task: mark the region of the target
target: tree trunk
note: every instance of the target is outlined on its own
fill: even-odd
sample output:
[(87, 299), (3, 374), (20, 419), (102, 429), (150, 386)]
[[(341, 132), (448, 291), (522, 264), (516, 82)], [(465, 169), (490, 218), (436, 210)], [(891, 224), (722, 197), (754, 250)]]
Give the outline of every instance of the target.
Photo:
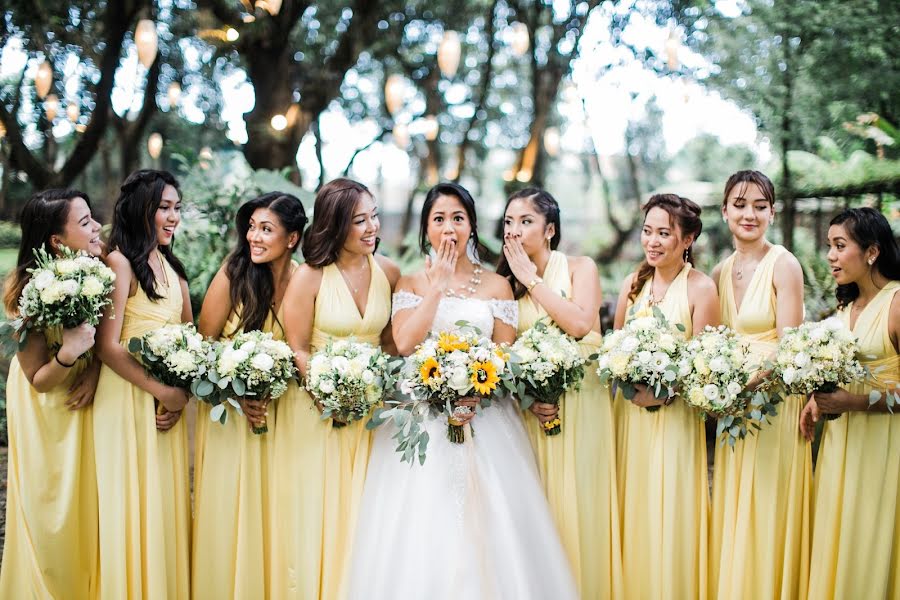
[(785, 50), (785, 62), (786, 66), (783, 77), (784, 85), (784, 99), (781, 116), (781, 129), (780, 142), (782, 175), (781, 188), (781, 196), (783, 204), (781, 215), (781, 221), (782, 243), (787, 250), (793, 252), (794, 246), (794, 234), (796, 213), (792, 187), (792, 176), (788, 156), (792, 141), (791, 115), (792, 109), (792, 95), (793, 83), (791, 70), (792, 66), (789, 39), (786, 35), (782, 37)]

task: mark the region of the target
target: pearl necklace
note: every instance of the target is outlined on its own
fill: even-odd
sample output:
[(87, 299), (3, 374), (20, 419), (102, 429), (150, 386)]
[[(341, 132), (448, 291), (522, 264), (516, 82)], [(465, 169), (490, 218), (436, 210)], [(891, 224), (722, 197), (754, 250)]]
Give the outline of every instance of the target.
[(483, 271), (480, 266), (475, 265), (472, 276), (467, 283), (455, 287), (462, 291), (456, 292), (452, 287), (448, 287), (445, 291), (446, 297), (454, 297), (462, 299), (466, 299), (470, 297), (469, 295), (473, 294), (477, 291), (477, 287), (481, 282), (480, 276)]

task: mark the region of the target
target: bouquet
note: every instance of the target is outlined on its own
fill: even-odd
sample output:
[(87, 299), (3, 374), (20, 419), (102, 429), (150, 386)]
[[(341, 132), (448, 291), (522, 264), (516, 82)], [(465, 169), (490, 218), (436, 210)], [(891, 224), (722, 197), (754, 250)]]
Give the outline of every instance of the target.
[(315, 353), (310, 359), (308, 375), (305, 381), (305, 387), (321, 405), (323, 409), (322, 418), (333, 418), (333, 427), (342, 427), (351, 422), (362, 419), (382, 400), (388, 390), (393, 389), (400, 360), (391, 361), (389, 356), (371, 344), (344, 340), (330, 341), (324, 349)]
[(681, 377), (682, 396), (689, 405), (702, 412), (704, 418), (709, 415), (717, 419), (717, 436), (725, 435), (728, 444), (733, 447), (738, 439), (743, 439), (748, 434), (748, 424), (758, 430), (767, 415), (774, 416), (777, 412), (769, 395), (761, 391), (751, 391), (746, 389), (752, 375), (759, 367), (751, 363), (749, 344), (743, 342), (733, 330), (725, 326), (708, 327), (687, 342), (679, 366)]
[(430, 337), (416, 348), (415, 352), (408, 358), (401, 375), (400, 390), (410, 401), (391, 400), (385, 403), (393, 406), (376, 410), (367, 426), (370, 430), (389, 420), (394, 420), (400, 430), (395, 436), (398, 441), (397, 451), (402, 454), (401, 460), (412, 463), (415, 456), (424, 463), (429, 436), (423, 425), (427, 413), (446, 413), (448, 421), (447, 437), (452, 443), (462, 443), (466, 438), (462, 419), (473, 411), (468, 406), (454, 406), (455, 401), (474, 396), (480, 399), (480, 408), (489, 406), (492, 399), (502, 389), (512, 393), (515, 387), (508, 368), (509, 354), (496, 344), (481, 335), (480, 331), (461, 321), (456, 325), (462, 328), (454, 332), (444, 331)]
[[(225, 407), (226, 402), (240, 411), (240, 406), (236, 398), (267, 400), (277, 399), (286, 392), (289, 380), (295, 376), (296, 370), (293, 360), (293, 352), (285, 342), (274, 340), (271, 333), (259, 331), (242, 332), (230, 340), (214, 343), (211, 364), (206, 376), (194, 382), (192, 390), (195, 396), (212, 405), (210, 418), (224, 424), (227, 418)], [(253, 428), (255, 434), (267, 433), (267, 428), (264, 424)]]
[[(666, 399), (675, 396), (674, 386), (679, 374), (679, 363), (684, 344), (683, 339), (674, 333), (661, 311), (656, 306), (636, 312), (623, 328), (609, 333), (604, 338), (598, 356), (598, 373), (602, 382), (614, 381), (622, 391), (625, 398), (631, 400), (637, 394), (636, 384), (645, 384), (656, 399)], [(684, 325), (678, 324), (674, 328), (681, 333), (685, 330)], [(655, 406), (646, 409), (652, 411), (660, 408)]]
[(61, 246), (59, 257), (52, 256), (43, 249), (34, 249), (37, 267), (27, 270), (31, 275), (19, 299), (19, 317), (9, 325), (18, 333), (20, 347), (24, 346), (28, 330), (34, 329), (43, 330), (55, 327), (67, 329), (76, 327), (85, 322), (95, 326), (99, 323), (103, 309), (111, 303), (110, 295), (116, 274), (99, 259), (82, 251), (76, 252)]
[[(586, 361), (581, 355), (577, 342), (554, 325), (549, 325), (542, 321), (538, 321), (520, 336), (510, 349), (513, 359), (511, 369), (517, 381), (517, 390), (522, 408), (526, 409), (535, 401), (558, 405), (562, 395), (571, 390), (579, 387), (584, 376), (584, 365)], [(546, 436), (550, 436), (560, 434), (562, 421), (558, 417), (541, 425)]]
[[(858, 361), (859, 348), (855, 337), (839, 318), (831, 317), (819, 322), (806, 322), (795, 328), (786, 328), (778, 346), (772, 367), (774, 377), (780, 381), (785, 392), (789, 394), (800, 394), (807, 396), (816, 392), (830, 393), (854, 381), (863, 380), (869, 373)], [(824, 415), (830, 420), (840, 415)]]

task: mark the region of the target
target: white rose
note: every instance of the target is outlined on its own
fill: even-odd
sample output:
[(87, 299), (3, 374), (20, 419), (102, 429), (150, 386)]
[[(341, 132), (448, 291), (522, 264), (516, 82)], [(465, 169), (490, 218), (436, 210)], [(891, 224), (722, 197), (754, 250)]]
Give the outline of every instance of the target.
[(787, 385), (791, 385), (795, 381), (797, 377), (797, 371), (791, 367), (786, 367), (782, 372), (782, 379)]
[(706, 398), (711, 401), (715, 400), (719, 398), (719, 390), (717, 386), (713, 384), (709, 384), (703, 387), (703, 393)]
[(668, 334), (664, 334), (660, 336), (658, 343), (661, 349), (667, 352), (673, 352), (676, 348), (676, 344), (674, 336)]
[(359, 378), (361, 375), (368, 365), (368, 357), (363, 355), (359, 355), (350, 360), (350, 366), (349, 371), (351, 376)]
[(248, 356), (253, 353), (256, 348), (256, 342), (252, 340), (248, 340), (250, 341), (245, 342), (240, 346), (239, 350), (245, 352)]
[(375, 375), (371, 370), (367, 369), (362, 372), (361, 376), (361, 380), (362, 380), (364, 384), (369, 385), (373, 384), (375, 380)]
[(350, 361), (346, 357), (340, 356), (333, 357), (331, 362), (331, 366), (334, 371), (340, 375), (344, 375), (349, 372), (350, 366)]
[(833, 331), (837, 331), (844, 328), (843, 322), (837, 317), (829, 317), (821, 322), (821, 325), (827, 329)]
[(322, 354), (316, 354), (311, 358), (309, 365), (309, 374), (310, 378), (315, 379), (321, 376), (326, 371), (328, 363), (328, 359)]
[(718, 356), (710, 360), (709, 367), (713, 372), (722, 373), (728, 371), (728, 363), (723, 357)]
[(71, 274), (77, 271), (79, 267), (78, 263), (73, 260), (67, 259), (57, 260), (55, 264), (55, 269), (58, 274), (64, 275)]
[(43, 290), (55, 281), (55, 277), (53, 273), (44, 269), (40, 269), (37, 273), (33, 275), (32, 280), (34, 287), (38, 290)]
[(650, 363), (652, 356), (651, 352), (645, 350), (638, 353), (637, 358), (638, 362), (645, 365)]
[(61, 284), (59, 281), (54, 281), (40, 292), (40, 298), (43, 303), (48, 304), (53, 304), (57, 302), (61, 299), (63, 294)]
[(199, 336), (190, 335), (186, 337), (186, 344), (189, 349), (194, 351), (198, 351), (202, 349), (202, 341)]
[(236, 365), (242, 363), (248, 359), (249, 355), (245, 350), (239, 348), (238, 350), (233, 350), (231, 355)]
[(274, 366), (274, 359), (266, 353), (260, 353), (252, 357), (251, 366), (256, 369), (263, 372), (269, 372)]
[(447, 383), (452, 389), (460, 394), (466, 393), (472, 386), (469, 375), (468, 370), (462, 367), (458, 367), (451, 370), (447, 379)]
[(794, 361), (797, 366), (802, 369), (810, 364), (811, 358), (808, 353), (802, 352), (798, 352), (794, 357)]
[(172, 355), (168, 360), (175, 372), (182, 374), (187, 374), (194, 371), (196, 368), (196, 362), (193, 355), (186, 350), (179, 350)]
[(742, 390), (741, 386), (737, 383), (732, 381), (728, 384), (727, 389), (728, 393), (732, 396), (737, 396)]
[(75, 280), (66, 280), (59, 283), (62, 294), (66, 296), (73, 297), (77, 295), (79, 291), (79, 283)]
[(622, 352), (630, 353), (634, 351), (638, 347), (639, 343), (638, 339), (634, 336), (629, 336), (622, 341), (620, 348)]
[(335, 391), (335, 387), (333, 382), (329, 379), (323, 379), (319, 384), (319, 391), (325, 395), (331, 394)]
[(87, 297), (95, 297), (100, 295), (104, 292), (104, 287), (101, 281), (97, 278), (93, 276), (89, 276), (85, 278), (82, 287), (82, 294)]

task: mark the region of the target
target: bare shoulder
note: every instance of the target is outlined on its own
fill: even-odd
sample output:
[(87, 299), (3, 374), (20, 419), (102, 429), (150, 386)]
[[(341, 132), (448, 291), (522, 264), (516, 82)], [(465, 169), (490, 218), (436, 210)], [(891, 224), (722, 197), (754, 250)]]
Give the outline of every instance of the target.
[(384, 273), (390, 283), (392, 288), (396, 286), (401, 276), (401, 271), (397, 264), (389, 258), (383, 255), (375, 254), (374, 257), (377, 263)]
[(599, 271), (596, 263), (590, 256), (567, 256), (567, 258), (570, 274), (589, 275), (594, 274), (599, 276)]
[(513, 300), (513, 293), (509, 281), (504, 277), (492, 271), (484, 270), (481, 276), (483, 286), (489, 297), (505, 300)]
[(788, 277), (793, 278), (799, 278), (802, 282), (803, 274), (802, 267), (798, 259), (789, 251), (785, 250), (775, 261), (775, 279), (783, 279)]
[(115, 270), (126, 270), (131, 271), (131, 264), (127, 257), (118, 250), (114, 250), (106, 255), (105, 261), (109, 267)]
[(727, 259), (725, 259), (716, 264), (712, 270), (710, 276), (717, 287), (718, 287), (718, 284), (722, 270)]
[(688, 286), (690, 291), (703, 294), (708, 293), (717, 294), (717, 288), (712, 278), (699, 270), (692, 269), (688, 275)]
[(420, 295), (422, 294), (427, 283), (427, 279), (424, 271), (418, 271), (413, 273), (405, 275), (400, 275), (395, 287), (395, 291), (405, 291)]
[(290, 281), (290, 286), (310, 291), (317, 292), (322, 280), (322, 269), (318, 269), (310, 266), (304, 263), (300, 265), (296, 272), (292, 277)]

